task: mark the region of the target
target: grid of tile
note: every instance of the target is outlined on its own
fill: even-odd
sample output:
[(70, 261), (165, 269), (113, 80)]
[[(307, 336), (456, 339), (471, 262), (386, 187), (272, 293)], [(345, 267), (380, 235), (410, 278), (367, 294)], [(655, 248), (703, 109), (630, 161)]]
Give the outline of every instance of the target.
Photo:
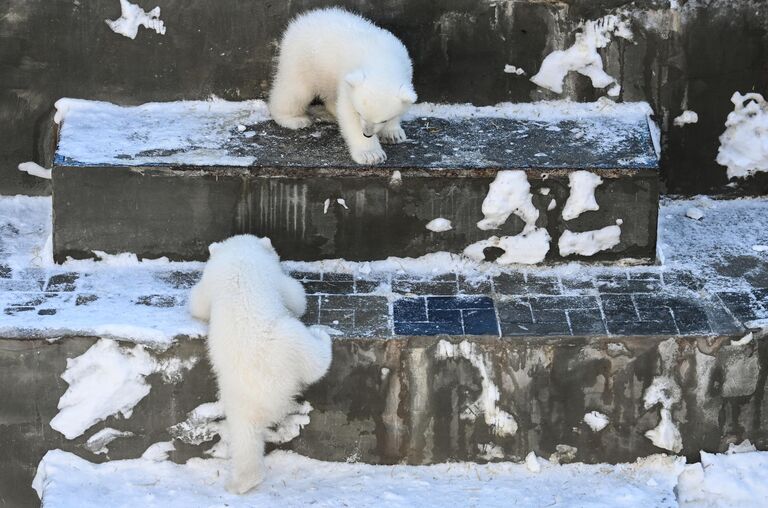
[[(308, 324), (326, 325), (348, 336), (437, 335), (565, 336), (598, 335), (619, 336), (669, 334), (690, 335), (736, 333), (744, 322), (768, 318), (768, 287), (755, 287), (710, 294), (702, 290), (704, 284), (693, 273), (611, 269), (594, 276), (557, 275), (517, 272), (471, 279), (454, 273), (428, 278), (417, 278), (396, 274), (374, 274), (359, 276), (341, 273), (294, 272), (290, 274), (302, 283), (308, 295), (308, 310), (303, 320)], [(64, 307), (87, 307), (103, 297), (87, 273), (63, 272), (49, 275), (42, 270), (29, 269), (17, 272), (0, 262), (0, 292), (5, 315), (38, 315), (41, 320)], [(151, 292), (130, 296), (132, 304), (159, 307), (181, 307), (185, 305), (187, 292), (201, 276), (198, 270), (175, 270), (154, 272)]]
[(393, 304), (393, 312), (394, 332), (398, 335), (411, 335), (415, 336), (424, 335), (499, 335), (499, 327), (493, 300), (488, 296), (472, 297), (434, 296), (432, 297), (400, 298), (395, 300)]

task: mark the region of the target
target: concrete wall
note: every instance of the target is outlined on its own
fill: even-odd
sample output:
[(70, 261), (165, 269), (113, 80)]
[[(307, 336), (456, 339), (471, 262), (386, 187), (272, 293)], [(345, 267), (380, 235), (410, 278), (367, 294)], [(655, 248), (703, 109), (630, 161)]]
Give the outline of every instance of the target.
[[(573, 448), (570, 459), (586, 462), (623, 462), (666, 450), (654, 446), (644, 433), (660, 424), (660, 404), (645, 408), (644, 397), (659, 380), (666, 380), (672, 420), (682, 434), (682, 454), (696, 460), (699, 451), (724, 451), (730, 443), (750, 439), (761, 451), (767, 448), (766, 374), (768, 367), (768, 342), (759, 337), (744, 346), (731, 344), (732, 337), (642, 337), (608, 338), (466, 338), (466, 345), (445, 337), (404, 337), (392, 340), (347, 338), (334, 341), (333, 364), (325, 378), (305, 393), (313, 408), (310, 424), (287, 447), (321, 460), (425, 464), (455, 460), (521, 459), (530, 451), (547, 458), (564, 445)], [(0, 480), (0, 506), (19, 507), (36, 505), (30, 485), (38, 462), (47, 450), (61, 447), (94, 462), (137, 457), (152, 443), (170, 440), (169, 428), (185, 420), (188, 412), (201, 404), (216, 400), (215, 383), (205, 356), (203, 341), (181, 341), (164, 353), (153, 352), (162, 360), (199, 358), (199, 362), (181, 378), (167, 383), (158, 373), (147, 377), (152, 391), (136, 405), (129, 420), (113, 415), (70, 442), (48, 425), (67, 386), (61, 378), (67, 359), (82, 355), (96, 340), (72, 337), (51, 343), (41, 340), (0, 340)], [(108, 456), (93, 454), (84, 447), (86, 439), (105, 425), (136, 434), (110, 443)], [(200, 455), (213, 444), (179, 437), (172, 459), (178, 461)], [(596, 433), (582, 421), (588, 411), (600, 411), (610, 418), (608, 426)], [(498, 400), (487, 395), (498, 389)]]
[[(680, 9), (671, 9), (668, 0), (565, 0), (561, 1), (401, 0), (292, 1), (262, 0), (162, 0), (138, 2), (147, 10), (159, 4), (168, 32), (163, 36), (142, 28), (135, 41), (111, 32), (103, 20), (120, 16), (119, 0), (0, 0), (0, 193), (44, 194), (50, 192), (48, 183), (18, 172), (15, 165), (26, 160), (44, 161), (53, 101), (63, 96), (106, 100), (125, 104), (218, 96), (235, 100), (265, 96), (277, 40), (288, 18), (310, 7), (341, 4), (358, 10), (399, 35), (410, 49), (416, 67), (416, 88), (423, 101), (470, 101), (477, 104), (557, 98), (555, 94), (539, 89), (526, 79), (501, 72), (505, 64), (513, 64), (535, 73), (546, 54), (571, 44), (577, 22), (622, 10), (631, 19), (635, 42), (615, 41), (603, 53), (607, 71), (621, 81), (623, 100), (649, 100), (665, 130), (663, 172), (669, 193), (727, 193), (725, 170), (714, 162), (725, 117), (732, 108), (729, 98), (734, 91), (766, 93), (768, 86), (768, 3), (757, 0), (679, 0)], [(582, 76), (569, 77), (564, 96), (580, 100), (595, 100), (599, 95)], [(699, 123), (682, 129), (671, 127), (672, 119), (686, 107), (699, 112)], [(761, 193), (768, 191), (768, 175), (739, 183), (742, 192)]]

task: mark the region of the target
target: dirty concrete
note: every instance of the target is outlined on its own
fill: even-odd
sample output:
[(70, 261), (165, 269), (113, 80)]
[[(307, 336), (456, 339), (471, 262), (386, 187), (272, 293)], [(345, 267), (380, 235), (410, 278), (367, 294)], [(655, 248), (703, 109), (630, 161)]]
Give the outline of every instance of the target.
[[(621, 83), (623, 100), (646, 100), (652, 105), (664, 131), (662, 173), (668, 193), (764, 193), (768, 188), (768, 175), (761, 174), (728, 189), (725, 170), (714, 161), (733, 91), (767, 91), (768, 4), (757, 0), (681, 1), (675, 10), (668, 1), (650, 0), (631, 2), (610, 0), (516, 1), (449, 0), (438, 4), (425, 0), (391, 0), (383, 4), (366, 0), (348, 0), (335, 3), (362, 12), (402, 38), (414, 59), (416, 88), (422, 100), (489, 104), (501, 101), (523, 102), (563, 97), (590, 102), (606, 92), (593, 89), (582, 75), (569, 76), (562, 97), (538, 88), (525, 77), (502, 72), (506, 63), (534, 73), (548, 53), (571, 45), (579, 21), (624, 12), (631, 22), (634, 41), (617, 40), (601, 51), (607, 72)], [(160, 6), (168, 30), (164, 36), (142, 29), (134, 41), (111, 32), (103, 20), (120, 16), (118, 0), (28, 2), (8, 0), (0, 20), (0, 137), (0, 193), (50, 193), (49, 183), (16, 171), (22, 161), (49, 162), (50, 116), (55, 99), (65, 96), (105, 100), (122, 104), (205, 98), (212, 94), (235, 101), (266, 96), (278, 38), (288, 19), (299, 11), (331, 4), (324, 0), (293, 2), (222, 0), (214, 4), (199, 1), (159, 0), (145, 7)], [(680, 128), (671, 122), (684, 108), (699, 112), (699, 123)]]
[[(659, 423), (660, 406), (644, 408), (643, 395), (656, 377), (665, 375), (679, 389), (681, 398), (671, 406), (672, 419), (683, 437), (683, 454), (694, 460), (700, 450), (723, 451), (733, 442), (749, 439), (760, 449), (768, 448), (765, 402), (768, 343), (759, 338), (744, 345), (731, 345), (732, 336), (684, 337), (657, 336), (602, 338), (569, 337), (455, 338), (437, 336), (389, 339), (341, 339), (334, 342), (334, 359), (329, 374), (305, 394), (312, 405), (311, 422), (294, 441), (285, 446), (311, 457), (336, 461), (353, 460), (381, 464), (400, 463), (425, 464), (454, 460), (522, 459), (530, 450), (545, 458), (565, 445), (576, 448), (575, 460), (587, 462), (621, 462), (660, 452), (643, 434)], [(186, 419), (187, 413), (202, 403), (216, 400), (215, 385), (207, 361), (201, 360), (176, 383), (164, 381), (160, 375), (150, 375), (151, 393), (137, 405), (130, 419), (110, 417), (71, 442), (47, 426), (67, 385), (60, 377), (68, 359), (84, 353), (97, 339), (69, 337), (54, 342), (0, 339), (0, 447), (6, 455), (0, 466), (0, 504), (7, 506), (34, 506), (36, 497), (29, 486), (39, 460), (48, 448), (70, 450), (92, 461), (138, 457), (150, 444), (169, 439), (168, 428)], [(83, 446), (87, 438), (105, 426), (134, 432), (134, 436), (110, 442), (108, 456), (94, 455)], [(184, 358), (204, 356), (204, 342), (183, 340), (159, 356)], [(194, 445), (177, 441), (173, 461), (201, 455), (213, 442)], [(606, 428), (596, 433), (583, 422), (585, 412), (602, 412), (611, 420)], [(498, 389), (498, 399), (484, 396)]]
[[(415, 257), (438, 251), (461, 252), (472, 243), (496, 235), (517, 235), (525, 224), (514, 214), (498, 230), (482, 231), (476, 225), (483, 218), (482, 205), (493, 178), (445, 177), (436, 172), (428, 176), (413, 176), (402, 170), (402, 185), (392, 188), (388, 176), (328, 177), (328, 171), (319, 168), (310, 176), (293, 177), (287, 169), (281, 178), (262, 177), (255, 171), (240, 170), (238, 175), (196, 176), (179, 171), (144, 168), (139, 171), (129, 168), (71, 168), (54, 169), (54, 257), (59, 263), (69, 256), (76, 258), (91, 257), (94, 249), (109, 253), (132, 252), (147, 258), (166, 256), (173, 260), (207, 260), (207, 245), (236, 234), (250, 233), (269, 237), (285, 260), (316, 260), (320, 259), (375, 260), (390, 256)], [(541, 211), (536, 225), (547, 229), (552, 239), (547, 261), (562, 260), (556, 243), (564, 230), (587, 231), (614, 225), (619, 218), (622, 222), (620, 244), (582, 260), (597, 261), (633, 258), (651, 262), (655, 257), (658, 186), (657, 174), (652, 170), (609, 177), (596, 189), (596, 199), (601, 208), (566, 222), (561, 215), (569, 193), (568, 178), (540, 172), (529, 173), (534, 205)], [(434, 234), (425, 226), (438, 216), (453, 221), (453, 230)], [(547, 196), (537, 191), (544, 187), (551, 189)], [(90, 196), (88, 200), (78, 199), (85, 190)], [(553, 198), (557, 206), (547, 210)]]

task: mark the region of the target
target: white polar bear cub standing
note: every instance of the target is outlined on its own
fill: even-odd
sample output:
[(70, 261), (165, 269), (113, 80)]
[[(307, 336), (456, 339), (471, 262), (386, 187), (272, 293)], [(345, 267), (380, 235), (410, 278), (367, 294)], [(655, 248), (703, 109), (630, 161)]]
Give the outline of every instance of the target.
[(300, 129), (312, 124), (306, 110), (314, 98), (320, 97), (329, 113), (336, 117), (342, 135), (355, 162), (362, 164), (374, 164), (384, 162), (387, 157), (379, 142), (397, 143), (407, 140), (399, 119), (417, 99), (412, 83), (412, 64), (405, 46), (394, 35), (359, 16), (338, 8), (330, 8), (307, 12), (296, 17), (288, 26), (281, 41), (277, 70), (269, 97), (269, 109), (274, 120), (281, 126), (291, 129)]
[(209, 321), (208, 346), (210, 360), (218, 381), (220, 396), (226, 418), (233, 462), (233, 475), (227, 489), (236, 493), (244, 493), (261, 483), (264, 473), (264, 439), (267, 429), (298, 409), (294, 398), (303, 388), (321, 378), (328, 370), (331, 360), (331, 341), (329, 336), (320, 330), (306, 328), (298, 318), (306, 311), (306, 297), (302, 285), (282, 271), (277, 254), (268, 239), (242, 234), (210, 246), (210, 258), (204, 269), (201, 280), (192, 288), (189, 305), (191, 314), (198, 319)]

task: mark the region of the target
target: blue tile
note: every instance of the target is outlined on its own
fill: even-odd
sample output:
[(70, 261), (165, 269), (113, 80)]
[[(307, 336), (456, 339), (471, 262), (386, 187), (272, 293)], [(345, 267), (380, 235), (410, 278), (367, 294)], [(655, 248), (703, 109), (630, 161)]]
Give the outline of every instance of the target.
[(430, 311), (434, 309), (493, 309), (493, 300), (489, 297), (429, 297), (427, 300)]
[(477, 310), (467, 310), (463, 311), (464, 325), (464, 333), (468, 335), (499, 335), (499, 328), (496, 315), (493, 309), (481, 309)]
[(462, 321), (461, 310), (434, 309), (429, 311), (429, 317), (428, 321), (430, 322), (453, 323), (457, 323), (461, 326)]
[(395, 333), (399, 335), (429, 336), (445, 334), (446, 335), (463, 335), (463, 331), (460, 323), (445, 323), (437, 322), (433, 323), (423, 322), (419, 323), (409, 322), (396, 322), (394, 323)]
[(404, 298), (394, 301), (393, 306), (393, 320), (396, 322), (412, 322), (427, 321), (425, 298)]

